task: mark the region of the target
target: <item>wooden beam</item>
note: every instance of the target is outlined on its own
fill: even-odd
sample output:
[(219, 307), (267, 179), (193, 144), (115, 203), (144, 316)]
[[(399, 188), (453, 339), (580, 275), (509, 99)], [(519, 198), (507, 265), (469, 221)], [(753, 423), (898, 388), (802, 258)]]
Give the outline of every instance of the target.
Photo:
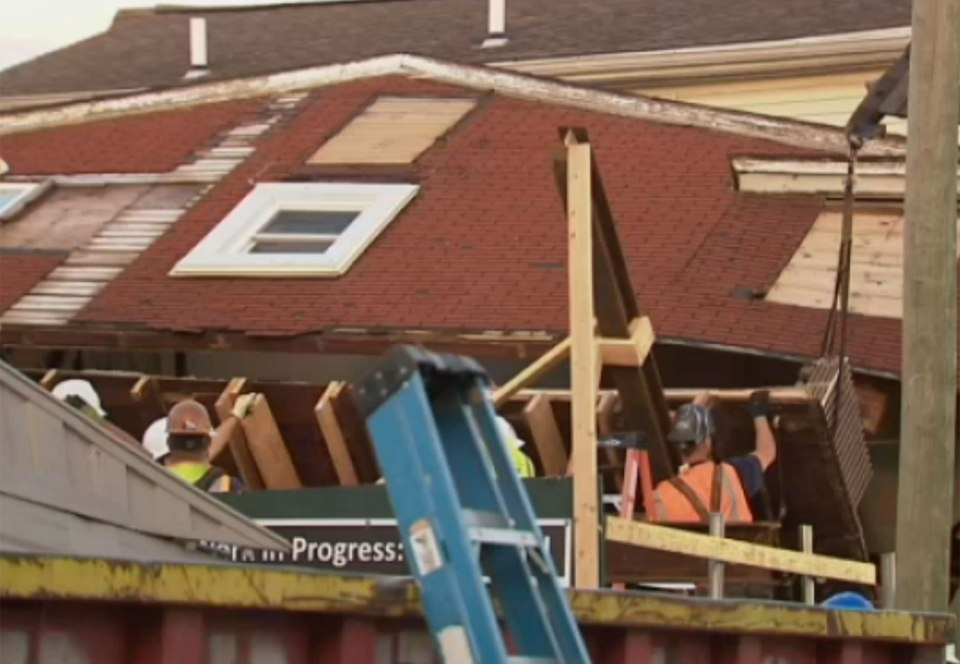
[(251, 452), (267, 489), (297, 489), (303, 486), (265, 396), (261, 394), (248, 394), (238, 397), (234, 412), (238, 414)]
[[(814, 403), (818, 401), (802, 387), (758, 387), (750, 389), (677, 388), (664, 390), (665, 399), (669, 402), (685, 402), (693, 400), (697, 395), (705, 391), (720, 401), (745, 402), (749, 400), (750, 394), (757, 390), (766, 390), (770, 392), (772, 402), (786, 404)], [(562, 388), (546, 388), (542, 389), (523, 389), (516, 393), (513, 398), (518, 401), (528, 400), (542, 394), (554, 400), (569, 401), (571, 397), (571, 390)], [(600, 390), (600, 396), (613, 395), (617, 394), (616, 390)]]
[(544, 475), (548, 477), (561, 477), (566, 474), (568, 461), (563, 439), (552, 408), (549, 398), (543, 395), (539, 395), (526, 404), (522, 412), (523, 418), (531, 434), (532, 442), (536, 449), (543, 469)]
[(618, 517), (607, 517), (606, 539), (609, 541), (727, 563), (872, 586), (877, 584), (876, 567), (872, 564), (782, 549), (696, 533), (670, 527), (622, 519)]
[(540, 378), (561, 364), (569, 357), (572, 338), (568, 337), (549, 350), (515, 376), (505, 384), (494, 391), (493, 397), (494, 405), (499, 407), (518, 391), (523, 388), (534, 383)]
[(130, 397), (137, 402), (142, 402), (147, 396), (147, 392), (153, 387), (155, 388), (151, 377), (147, 375), (141, 375), (130, 390)]
[(630, 325), (631, 334), (629, 339), (618, 339), (602, 338), (598, 340), (602, 360), (604, 365), (638, 368), (642, 367), (653, 346), (655, 339), (652, 325), (648, 317), (644, 316), (634, 320)]
[[(256, 462), (250, 449), (242, 426), (231, 426), (227, 431), (228, 435), (228, 448), (240, 475), (242, 481), (249, 490), (262, 490), (266, 487)], [(215, 403), (215, 408), (222, 427), (231, 419), (238, 425), (240, 420), (232, 414), (236, 399), (245, 388), (246, 378), (234, 378), (229, 381)], [(213, 463), (217, 463), (217, 456), (212, 456)]]
[(49, 369), (40, 380), (40, 385), (48, 391), (52, 389), (58, 381), (59, 375), (59, 371), (56, 369)]
[(861, 382), (856, 384), (855, 389), (858, 401), (865, 433), (872, 436), (878, 435), (886, 424), (890, 400), (889, 395), (868, 382)]
[(340, 485), (345, 486), (355, 486), (359, 484), (358, 474), (350, 454), (348, 445), (334, 409), (333, 401), (336, 397), (345, 387), (345, 383), (337, 380), (328, 385), (318, 402), (314, 410), (315, 416), (333, 463)]
[[(210, 443), (209, 453), (211, 462), (215, 465), (222, 465), (227, 461), (227, 457), (233, 457), (230, 445), (232, 438), (237, 435), (237, 430), (239, 428), (239, 422), (236, 417), (231, 416), (226, 419), (221, 421), (220, 425), (215, 430)], [(234, 459), (234, 465), (238, 465)]]
[(152, 376), (142, 375), (137, 380), (129, 392), (130, 397), (139, 407), (138, 412), (141, 424), (144, 430), (158, 417), (165, 416), (168, 410), (165, 406), (157, 382)]
[(567, 199), (568, 221), (568, 270), (570, 302), (572, 413), (572, 453), (574, 493), (575, 565), (575, 586), (584, 589), (599, 587), (599, 487), (597, 469), (596, 409), (598, 388), (597, 349), (594, 332), (594, 314), (591, 181), (591, 148), (589, 144), (568, 145)]

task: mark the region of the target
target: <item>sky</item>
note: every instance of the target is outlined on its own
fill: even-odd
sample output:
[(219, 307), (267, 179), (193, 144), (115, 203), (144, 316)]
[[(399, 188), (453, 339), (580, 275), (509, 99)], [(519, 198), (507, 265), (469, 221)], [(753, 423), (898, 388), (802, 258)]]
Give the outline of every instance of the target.
[(278, 0), (0, 0), (0, 70), (7, 67), (106, 30), (118, 8), (151, 6), (155, 4), (178, 4), (194, 6), (253, 5), (272, 4)]

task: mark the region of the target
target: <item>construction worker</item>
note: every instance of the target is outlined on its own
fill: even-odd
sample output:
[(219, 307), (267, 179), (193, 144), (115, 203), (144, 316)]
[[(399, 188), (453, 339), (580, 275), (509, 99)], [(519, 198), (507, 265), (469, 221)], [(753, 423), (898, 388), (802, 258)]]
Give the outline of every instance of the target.
[(536, 475), (535, 467), (532, 461), (522, 450), (525, 443), (517, 434), (512, 425), (504, 418), (498, 415), (496, 418), (498, 429), (502, 438), (510, 444), (510, 451), (516, 468), (518, 473), (521, 478), (530, 478)]
[(55, 385), (51, 392), (54, 397), (76, 408), (94, 420), (105, 420), (106, 414), (102, 407), (101, 400), (93, 385), (89, 381), (81, 379), (69, 379)]
[[(496, 419), (498, 430), (501, 436), (509, 444), (511, 455), (513, 460), (518, 474), (522, 479), (531, 478), (536, 476), (536, 470), (532, 460), (520, 449), (526, 444), (517, 434), (515, 430), (509, 422), (501, 416), (497, 416)], [(381, 478), (375, 483), (380, 484), (385, 484), (384, 478)]]
[(667, 440), (678, 446), (683, 462), (678, 476), (661, 482), (654, 491), (654, 504), (647, 517), (652, 521), (681, 522), (708, 522), (710, 512), (722, 513), (727, 522), (751, 522), (755, 519), (750, 502), (765, 490), (764, 472), (774, 463), (777, 454), (775, 438), (768, 419), (771, 411), (768, 391), (759, 391), (751, 394), (748, 407), (753, 417), (756, 435), (754, 452), (721, 462), (716, 459), (714, 446), (715, 424), (712, 410), (708, 407), (709, 395), (701, 394), (694, 401), (679, 408)]
[(213, 426), (206, 408), (196, 400), (184, 400), (172, 407), (166, 419), (166, 448), (160, 443), (156, 428), (144, 434), (144, 447), (148, 445), (147, 434), (151, 434), (148, 451), (171, 472), (199, 489), (213, 493), (236, 493), (243, 489), (241, 481), (210, 463), (209, 455)]

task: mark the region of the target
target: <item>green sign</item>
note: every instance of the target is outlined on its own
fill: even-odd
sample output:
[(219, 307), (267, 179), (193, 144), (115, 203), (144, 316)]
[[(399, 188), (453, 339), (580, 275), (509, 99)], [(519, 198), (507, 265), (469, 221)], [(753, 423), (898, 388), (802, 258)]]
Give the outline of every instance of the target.
[[(410, 575), (403, 545), (384, 486), (358, 487), (337, 487), (291, 491), (263, 491), (220, 497), (228, 504), (259, 523), (270, 528), (291, 542), (292, 550), (289, 554), (227, 547), (227, 553), (234, 561), (305, 565), (321, 569), (403, 576)], [(524, 482), (562, 583), (569, 583), (572, 563), (572, 482), (567, 479), (538, 479)]]

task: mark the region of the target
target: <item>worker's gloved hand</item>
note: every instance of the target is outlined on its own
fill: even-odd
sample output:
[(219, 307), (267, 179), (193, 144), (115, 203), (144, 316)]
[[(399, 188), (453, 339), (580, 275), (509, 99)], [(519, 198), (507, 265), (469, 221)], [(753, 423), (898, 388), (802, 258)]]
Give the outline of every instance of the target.
[(751, 393), (748, 404), (748, 408), (751, 414), (754, 418), (763, 417), (767, 417), (772, 413), (773, 407), (770, 401), (770, 393), (766, 390), (759, 390)]

